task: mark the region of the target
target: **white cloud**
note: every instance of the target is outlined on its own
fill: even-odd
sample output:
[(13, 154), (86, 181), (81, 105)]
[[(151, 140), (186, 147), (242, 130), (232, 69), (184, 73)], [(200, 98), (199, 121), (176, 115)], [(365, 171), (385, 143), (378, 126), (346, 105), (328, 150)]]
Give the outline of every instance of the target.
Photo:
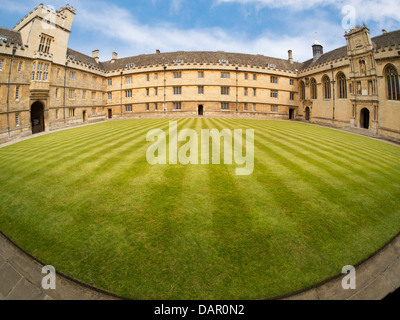
[[(387, 17), (400, 20), (400, 0), (378, 0), (374, 1), (348, 0), (283, 0), (279, 1), (265, 0), (214, 0), (213, 5), (231, 2), (270, 7), (290, 8), (287, 15), (281, 23), (286, 23), (292, 19), (293, 29), (291, 34), (280, 34), (270, 30), (265, 30), (256, 36), (215, 27), (199, 28), (194, 27), (187, 29), (166, 20), (148, 25), (139, 22), (135, 15), (135, 6), (128, 10), (115, 5), (110, 2), (89, 0), (85, 1), (72, 0), (68, 2), (78, 10), (75, 20), (70, 40), (71, 48), (90, 55), (92, 49), (99, 48), (101, 60), (110, 60), (112, 51), (118, 51), (119, 57), (123, 57), (147, 53), (152, 53), (159, 48), (162, 52), (179, 51), (220, 51), (260, 54), (286, 59), (288, 50), (292, 48), (295, 60), (304, 61), (312, 57), (311, 45), (315, 36), (315, 31), (318, 31), (318, 38), (325, 48), (325, 52), (345, 45), (343, 35), (344, 31), (341, 27), (341, 20), (334, 24), (329, 22), (329, 10), (320, 10), (323, 14), (315, 14), (302, 19), (301, 11), (312, 8), (329, 8), (340, 13), (342, 4), (353, 4), (357, 9), (357, 15), (366, 21), (382, 21), (382, 25), (387, 24)], [(182, 10), (182, 0), (171, 0), (171, 10)], [(83, 40), (76, 34), (83, 31), (96, 35), (92, 38)], [(25, 10), (24, 14), (33, 8), (24, 9), (31, 4), (30, 0), (21, 0), (19, 6)], [(57, 8), (65, 5), (65, 0), (52, 0), (52, 5)], [(11, 0), (2, 0), (11, 4)], [(16, 10), (15, 6), (8, 9)]]
[(217, 0), (217, 3), (221, 4), (222, 3), (232, 3), (251, 4), (255, 4), (261, 6), (273, 8), (290, 8), (294, 10), (303, 10), (315, 7), (318, 5), (322, 4), (322, 3), (326, 5), (338, 2), (333, 0), (282, 0), (278, 1), (274, 0)]
[(278, 1), (274, 0), (216, 0), (217, 4), (230, 3), (238, 3), (246, 5), (255, 5), (259, 7), (279, 8), (283, 8), (294, 11), (302, 11), (310, 9), (326, 8), (333, 7), (338, 10), (342, 8), (346, 5), (350, 5), (356, 8), (356, 13), (361, 24), (364, 21), (371, 21), (380, 22), (389, 19), (400, 21), (400, 1), (396, 0), (282, 0)]
[(182, 6), (183, 0), (171, 0), (171, 4), (170, 11), (171, 14), (178, 14), (180, 11)]
[[(223, 29), (214, 27), (196, 29), (198, 28), (184, 29), (168, 22), (160, 22), (156, 25), (145, 25), (138, 22), (133, 13), (125, 9), (112, 4), (103, 3), (100, 5), (86, 1), (84, 5), (81, 4), (74, 23), (81, 28), (90, 29), (104, 36), (105, 41), (95, 46), (101, 49), (100, 56), (102, 60), (110, 60), (112, 51), (117, 51), (120, 57), (136, 55), (146, 53), (154, 53), (157, 48), (163, 52), (180, 51), (221, 51), (259, 54), (286, 59), (288, 49), (293, 50), (295, 60), (304, 61), (312, 56), (311, 45), (314, 39), (315, 26), (308, 20), (296, 23), (303, 31), (300, 36), (295, 36), (275, 34), (267, 30), (256, 38), (252, 38), (245, 34), (239, 33), (233, 33)], [(339, 25), (334, 27), (327, 22), (321, 21), (318, 27), (318, 37), (324, 43), (326, 49), (333, 49), (344, 44), (343, 31)], [(86, 47), (85, 53), (89, 53), (93, 48)]]

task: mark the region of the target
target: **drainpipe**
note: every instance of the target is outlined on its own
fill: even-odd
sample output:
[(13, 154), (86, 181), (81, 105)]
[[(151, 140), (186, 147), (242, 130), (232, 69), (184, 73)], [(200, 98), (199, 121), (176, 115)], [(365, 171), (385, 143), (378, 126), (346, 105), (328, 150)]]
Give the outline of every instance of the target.
[(236, 67), (236, 113), (238, 113), (238, 67)]
[(335, 87), (334, 74), (333, 67), (334, 69), (333, 65), (331, 65), (332, 73), (332, 78), (333, 94), (333, 120), (335, 120)]
[(68, 62), (66, 62), (65, 65), (64, 72), (65, 70), (64, 75), (64, 85), (63, 92), (64, 90), (63, 97), (63, 115), (64, 123), (65, 125), (66, 117), (66, 112), (65, 114), (66, 107), (65, 103), (66, 99), (66, 80), (67, 68)]
[(164, 101), (163, 106), (164, 110), (164, 114), (166, 114), (166, 72), (167, 66), (164, 66)]
[(16, 47), (13, 47), (12, 52), (12, 56), (9, 71), (7, 89), (7, 128), (9, 138), (10, 136), (10, 132), (9, 115), (9, 100), (10, 82), (11, 78), (12, 66), (14, 58), (16, 51)]
[(123, 92), (122, 88), (123, 84), (122, 85), (123, 79), (123, 73), (121, 70), (120, 74), (121, 82), (121, 86), (120, 101), (120, 108), (121, 118), (123, 113), (122, 108), (122, 101), (123, 97), (122, 96)]

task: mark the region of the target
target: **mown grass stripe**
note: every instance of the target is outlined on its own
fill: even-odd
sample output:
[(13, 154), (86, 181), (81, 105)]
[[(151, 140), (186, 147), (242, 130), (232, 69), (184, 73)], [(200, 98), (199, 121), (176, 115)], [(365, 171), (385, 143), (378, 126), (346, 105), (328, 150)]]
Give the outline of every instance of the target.
[[(355, 184), (355, 185), (364, 184), (368, 184), (372, 186), (373, 186), (373, 183), (371, 179), (371, 181), (364, 179), (364, 181), (362, 181), (358, 176), (358, 178), (354, 180)], [(346, 183), (349, 176), (345, 176), (342, 174), (340, 174), (341, 176), (341, 180), (343, 181), (342, 185), (343, 185), (345, 181)], [(322, 169), (326, 171), (325, 169), (324, 163), (320, 163), (319, 165), (320, 169)], [(340, 173), (338, 173), (334, 171), (333, 172), (335, 177)], [(384, 194), (384, 190), (380, 190), (376, 192), (383, 192)], [(310, 170), (309, 169), (310, 173), (314, 171), (315, 170)], [(330, 168), (330, 171), (332, 171), (332, 167), (328, 167)], [(298, 161), (293, 160), (293, 161), (298, 163)], [(307, 168), (308, 168), (306, 164), (304, 167)], [(388, 189), (384, 187), (383, 189)], [(325, 179), (328, 180), (329, 182), (329, 179)], [(273, 141), (276, 142), (276, 140)], [(287, 141), (283, 142), (286, 143), (286, 142)], [(353, 172), (352, 172), (353, 174), (355, 173)], [(335, 187), (338, 188), (338, 186)], [(297, 150), (292, 150), (295, 151)], [(282, 151), (281, 153), (283, 153)]]
[[(338, 190), (342, 187), (349, 184), (355, 186), (355, 188), (360, 185), (365, 186), (372, 186), (376, 183), (371, 179), (366, 179), (370, 175), (368, 171), (364, 171), (346, 170), (344, 173), (343, 170), (337, 170), (343, 168), (340, 166), (336, 166), (328, 165), (327, 161), (318, 160), (318, 157), (313, 154), (310, 156), (296, 148), (289, 147), (296, 145), (293, 143), (288, 143), (285, 138), (285, 141), (281, 141), (278, 145), (280, 145), (286, 151), (281, 152), (289, 151), (292, 155), (297, 154), (295, 159), (292, 160), (304, 168), (306, 168), (311, 174), (318, 171), (319, 175), (325, 176), (325, 181), (332, 181), (332, 180), (336, 182), (334, 186)], [(376, 192), (384, 192), (388, 189), (384, 186), (381, 190)], [(340, 184), (336, 183), (340, 181)], [(301, 162), (305, 161), (305, 163)], [(354, 177), (352, 176), (357, 175)]]
[[(381, 144), (381, 142), (349, 133), (339, 131), (328, 128), (321, 128), (321, 131), (318, 136), (313, 135), (315, 139), (323, 140), (327, 144), (329, 142), (331, 146), (336, 146), (340, 142), (347, 144), (351, 140), (357, 141), (357, 144), (353, 144), (353, 146), (344, 150), (352, 150), (354, 146), (359, 150), (356, 155), (363, 154), (363, 150), (359, 143), (366, 139), (373, 143), (377, 143), (379, 146), (383, 147), (388, 150), (396, 151), (396, 148), (394, 148), (388, 144)], [(283, 129), (285, 132), (292, 133), (301, 135), (306, 138), (309, 137), (305, 134), (312, 132), (312, 126), (305, 124), (298, 123), (294, 123), (300, 130), (290, 129), (290, 127)], [(265, 121), (264, 119), (264, 123), (268, 122), (270, 126), (276, 127), (280, 130), (278, 125), (272, 121)], [(327, 134), (331, 130), (336, 138), (332, 138), (332, 135)], [(369, 157), (372, 155), (366, 151), (365, 155)], [(342, 136), (344, 139), (337, 139), (338, 136)], [(288, 125), (288, 122), (282, 122), (287, 125)], [(346, 144), (342, 147), (346, 148)], [(377, 158), (377, 159), (381, 161), (381, 158)]]
[[(338, 144), (338, 140), (332, 140), (330, 143), (329, 140), (324, 139), (324, 135), (320, 134), (317, 136), (309, 133), (309, 127), (305, 124), (299, 124), (295, 123), (300, 128), (296, 130), (286, 128), (281, 128), (275, 125), (270, 124), (274, 122), (264, 120), (261, 127), (280, 132), (284, 135), (290, 135), (297, 138), (301, 137), (306, 141), (316, 141), (322, 148), (324, 144), (328, 146), (325, 150), (334, 150), (339, 149), (344, 152), (348, 155), (353, 155), (355, 159), (359, 159), (368, 160), (368, 162), (372, 162), (374, 158), (375, 159), (374, 163), (378, 166), (382, 166), (382, 155), (378, 155), (373, 158), (373, 154), (367, 153), (364, 154), (362, 151), (362, 146), (358, 145), (356, 149), (350, 149), (342, 145), (341, 148)], [(348, 133), (344, 133), (336, 131), (337, 133), (347, 135), (347, 139), (351, 138), (358, 139), (361, 143), (363, 139), (368, 139), (368, 138), (352, 135)], [(390, 160), (385, 162), (390, 165), (394, 161)], [(385, 146), (392, 149), (390, 145)], [(329, 128), (321, 128), (327, 130)], [(261, 122), (261, 120), (256, 122)], [(286, 124), (288, 122), (283, 122)]]
[[(340, 154), (336, 153), (334, 158), (328, 155), (321, 153), (322, 146), (315, 144), (315, 148), (309, 144), (302, 143), (297, 139), (286, 136), (281, 137), (280, 141), (285, 144), (297, 145), (299, 147), (294, 150), (297, 154), (298, 149), (300, 154), (304, 154), (307, 155), (310, 151), (313, 156), (326, 162), (322, 164), (331, 169), (333, 175), (338, 172), (332, 168), (338, 168), (342, 174), (347, 172), (358, 173), (358, 177), (357, 180), (363, 180), (366, 184), (372, 178), (384, 176), (390, 177), (390, 174), (380, 170), (376, 170), (376, 167), (368, 166), (370, 165), (366, 164), (362, 165), (360, 162), (357, 169), (357, 163), (351, 160), (347, 161), (337, 160), (341, 159), (345, 160), (345, 157), (339, 158)], [(368, 172), (369, 179), (366, 178), (366, 172)], [(275, 137), (279, 139), (279, 135)], [(379, 171), (379, 174), (376, 172)]]
[[(351, 210), (355, 210), (359, 215), (363, 215), (362, 209), (366, 199), (365, 196), (367, 193), (372, 192), (361, 184), (358, 185), (354, 183), (349, 185), (352, 186), (349, 190), (353, 190), (357, 193), (358, 190), (362, 191), (363, 197), (359, 198), (355, 196), (354, 192), (346, 194), (342, 189), (338, 189), (330, 185), (326, 185), (326, 179), (322, 179), (322, 178), (313, 174), (313, 171), (308, 169), (303, 166), (301, 168), (292, 158), (283, 157), (280, 152), (274, 154), (279, 158), (280, 163), (281, 163), (289, 168), (296, 169), (292, 172), (293, 176), (293, 181), (296, 181), (296, 187), (300, 187), (298, 185), (299, 181), (307, 181), (318, 186), (318, 189), (322, 197), (328, 197), (330, 203), (335, 203), (339, 205), (343, 203), (355, 203)], [(302, 179), (296, 178), (295, 173), (296, 172), (302, 173)], [(310, 194), (318, 194), (318, 191), (314, 190)], [(376, 206), (376, 209), (379, 209), (379, 206)], [(376, 193), (380, 191), (372, 191)], [(369, 201), (373, 201), (372, 197)], [(333, 194), (336, 197), (332, 197)]]
[[(116, 130), (115, 142), (106, 146), (98, 145), (91, 150), (81, 143), (85, 131), (80, 129), (70, 147), (79, 143), (81, 152), (63, 160), (63, 164), (45, 172), (45, 163), (52, 164), (53, 158), (45, 158), (42, 175), (30, 175), (37, 168), (26, 166), (22, 174), (31, 178), (23, 183), (9, 183), (16, 164), (7, 162), (1, 167), (5, 174), (0, 177), (0, 229), (29, 252), (63, 272), (93, 285), (136, 299), (263, 299), (300, 289), (340, 272), (342, 265), (356, 263), (376, 250), (400, 229), (399, 202), (400, 175), (393, 169), (399, 162), (384, 163), (380, 169), (375, 162), (362, 166), (363, 159), (374, 161), (364, 155), (356, 158), (356, 151), (341, 158), (342, 144), (330, 148), (322, 134), (330, 134), (325, 129), (308, 126), (304, 129), (296, 123), (222, 119), (161, 119), (157, 122), (138, 120), (108, 124)], [(146, 130), (160, 127), (168, 134), (168, 123), (174, 120), (178, 121), (178, 129), (191, 128), (199, 132), (203, 128), (256, 129), (255, 170), (250, 176), (235, 176), (236, 165), (148, 165), (144, 155), (150, 143), (145, 141)], [(368, 144), (373, 150), (377, 143), (358, 137), (350, 137), (354, 144)], [(103, 136), (94, 134), (89, 141), (98, 142)], [(307, 145), (307, 133), (316, 141)], [(53, 144), (60, 136), (48, 135)], [(389, 146), (377, 148), (384, 155)], [(97, 127), (105, 135), (103, 125)], [(63, 149), (56, 149), (60, 158)]]
[[(357, 159), (355, 156), (351, 158), (338, 151), (334, 151), (339, 148), (336, 146), (332, 146), (331, 148), (325, 147), (323, 142), (319, 143), (311, 142), (308, 140), (297, 139), (300, 134), (296, 135), (289, 135), (284, 132), (275, 130), (268, 130), (269, 133), (274, 132), (278, 132), (282, 137), (283, 135), (283, 140), (288, 140), (292, 137), (291, 141), (295, 141), (297, 143), (302, 143), (304, 147), (303, 148), (308, 150), (313, 149), (313, 152), (322, 156), (325, 156), (319, 151), (324, 151), (327, 153), (335, 155), (339, 159), (348, 160), (351, 164), (351, 168), (358, 164), (359, 167), (365, 169), (370, 169), (381, 174), (386, 175), (391, 175), (392, 173), (379, 168), (377, 164), (372, 166), (372, 162), (370, 158), (364, 157), (365, 161), (357, 161), (353, 159)], [(255, 126), (252, 128), (259, 128), (265, 131), (265, 127), (260, 126)], [(331, 157), (331, 161), (333, 161), (336, 163), (340, 161), (334, 161)], [(349, 150), (346, 150), (347, 154), (349, 154)], [(316, 148), (312, 148), (313, 145)]]
[[(108, 145), (114, 145), (118, 139), (128, 136), (140, 128), (131, 128), (128, 132), (125, 128), (125, 130), (120, 130), (119, 133), (125, 133), (117, 139), (115, 137), (115, 133), (110, 133), (109, 138), (96, 140), (98, 142), (92, 143), (87, 143), (93, 140), (85, 140), (85, 142), (79, 143), (69, 146), (68, 145), (60, 146), (60, 148), (63, 152), (63, 156), (60, 157), (58, 153), (49, 153), (49, 157), (38, 157), (36, 154), (34, 155), (39, 161), (34, 163), (37, 167), (36, 173), (42, 171), (45, 164), (47, 171), (53, 168), (63, 164), (65, 160), (69, 160), (75, 158), (75, 156), (80, 154), (85, 155), (87, 151), (96, 150), (96, 147), (101, 146), (103, 147), (102, 150), (106, 149)], [(32, 166), (33, 164), (30, 157), (26, 157), (13, 165), (19, 168), (19, 172), (16, 169), (15, 174), (18, 174), (26, 169), (27, 166)], [(78, 148), (82, 145), (85, 145), (85, 148)], [(21, 161), (25, 163), (25, 165), (21, 165)], [(27, 177), (21, 176), (21, 180)], [(73, 150), (73, 151), (68, 153), (69, 150)], [(49, 161), (52, 160), (50, 163), (45, 161)], [(148, 128), (146, 125), (144, 128)], [(40, 164), (44, 164), (41, 167)]]
[[(43, 147), (43, 138), (45, 142), (46, 141), (53, 138), (53, 136), (49, 137), (49, 135), (46, 135), (25, 141), (23, 143), (30, 148), (35, 148), (36, 153), (31, 153), (31, 157), (23, 157), (28, 160), (35, 159), (42, 159), (46, 156), (53, 157), (58, 151), (63, 150), (65, 153), (69, 150), (74, 150), (78, 149), (81, 145), (85, 145), (88, 141), (92, 141), (92, 139), (100, 136), (95, 134), (93, 137), (88, 137), (82, 138), (82, 136), (78, 136), (65, 145), (62, 141), (59, 141), (56, 148), (48, 149), (45, 144)], [(105, 136), (111, 137), (115, 135), (125, 131), (124, 129), (120, 129), (119, 131), (115, 132), (111, 132), (108, 129), (108, 134)], [(65, 134), (64, 132), (52, 133), (57, 136), (55, 139), (60, 138), (60, 134)], [(7, 153), (9, 150), (12, 146), (7, 147)], [(79, 144), (76, 144), (76, 141), (80, 141)]]

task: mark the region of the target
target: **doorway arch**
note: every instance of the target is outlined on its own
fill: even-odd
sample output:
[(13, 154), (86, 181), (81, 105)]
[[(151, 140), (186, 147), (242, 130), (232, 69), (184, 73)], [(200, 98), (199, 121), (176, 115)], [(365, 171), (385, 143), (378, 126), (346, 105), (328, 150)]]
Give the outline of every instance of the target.
[(363, 108), (361, 111), (360, 118), (360, 127), (365, 129), (369, 129), (370, 123), (370, 112), (367, 108)]
[(37, 101), (32, 104), (31, 109), (31, 118), (32, 134), (34, 134), (45, 131), (44, 116), (44, 106), (41, 102)]
[(305, 112), (305, 119), (306, 121), (310, 121), (310, 118), (311, 112), (309, 107), (306, 107)]

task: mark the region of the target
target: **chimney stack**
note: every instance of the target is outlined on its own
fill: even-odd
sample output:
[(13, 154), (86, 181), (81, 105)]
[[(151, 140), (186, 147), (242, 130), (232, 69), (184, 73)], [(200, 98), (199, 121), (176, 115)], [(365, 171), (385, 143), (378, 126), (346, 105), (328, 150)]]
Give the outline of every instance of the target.
[(288, 59), (291, 65), (292, 63), (293, 65), (293, 55), (292, 50), (288, 50)]
[(93, 50), (92, 53), (92, 58), (94, 58), (97, 64), (98, 62), (99, 64), (99, 50), (97, 49), (95, 50)]
[(115, 63), (116, 60), (118, 56), (119, 55), (115, 52), (112, 53), (112, 58), (111, 63)]
[(384, 29), (382, 29), (382, 34), (387, 34), (387, 31)]
[(160, 52), (159, 48), (158, 50), (157, 48), (156, 53), (159, 54)]

